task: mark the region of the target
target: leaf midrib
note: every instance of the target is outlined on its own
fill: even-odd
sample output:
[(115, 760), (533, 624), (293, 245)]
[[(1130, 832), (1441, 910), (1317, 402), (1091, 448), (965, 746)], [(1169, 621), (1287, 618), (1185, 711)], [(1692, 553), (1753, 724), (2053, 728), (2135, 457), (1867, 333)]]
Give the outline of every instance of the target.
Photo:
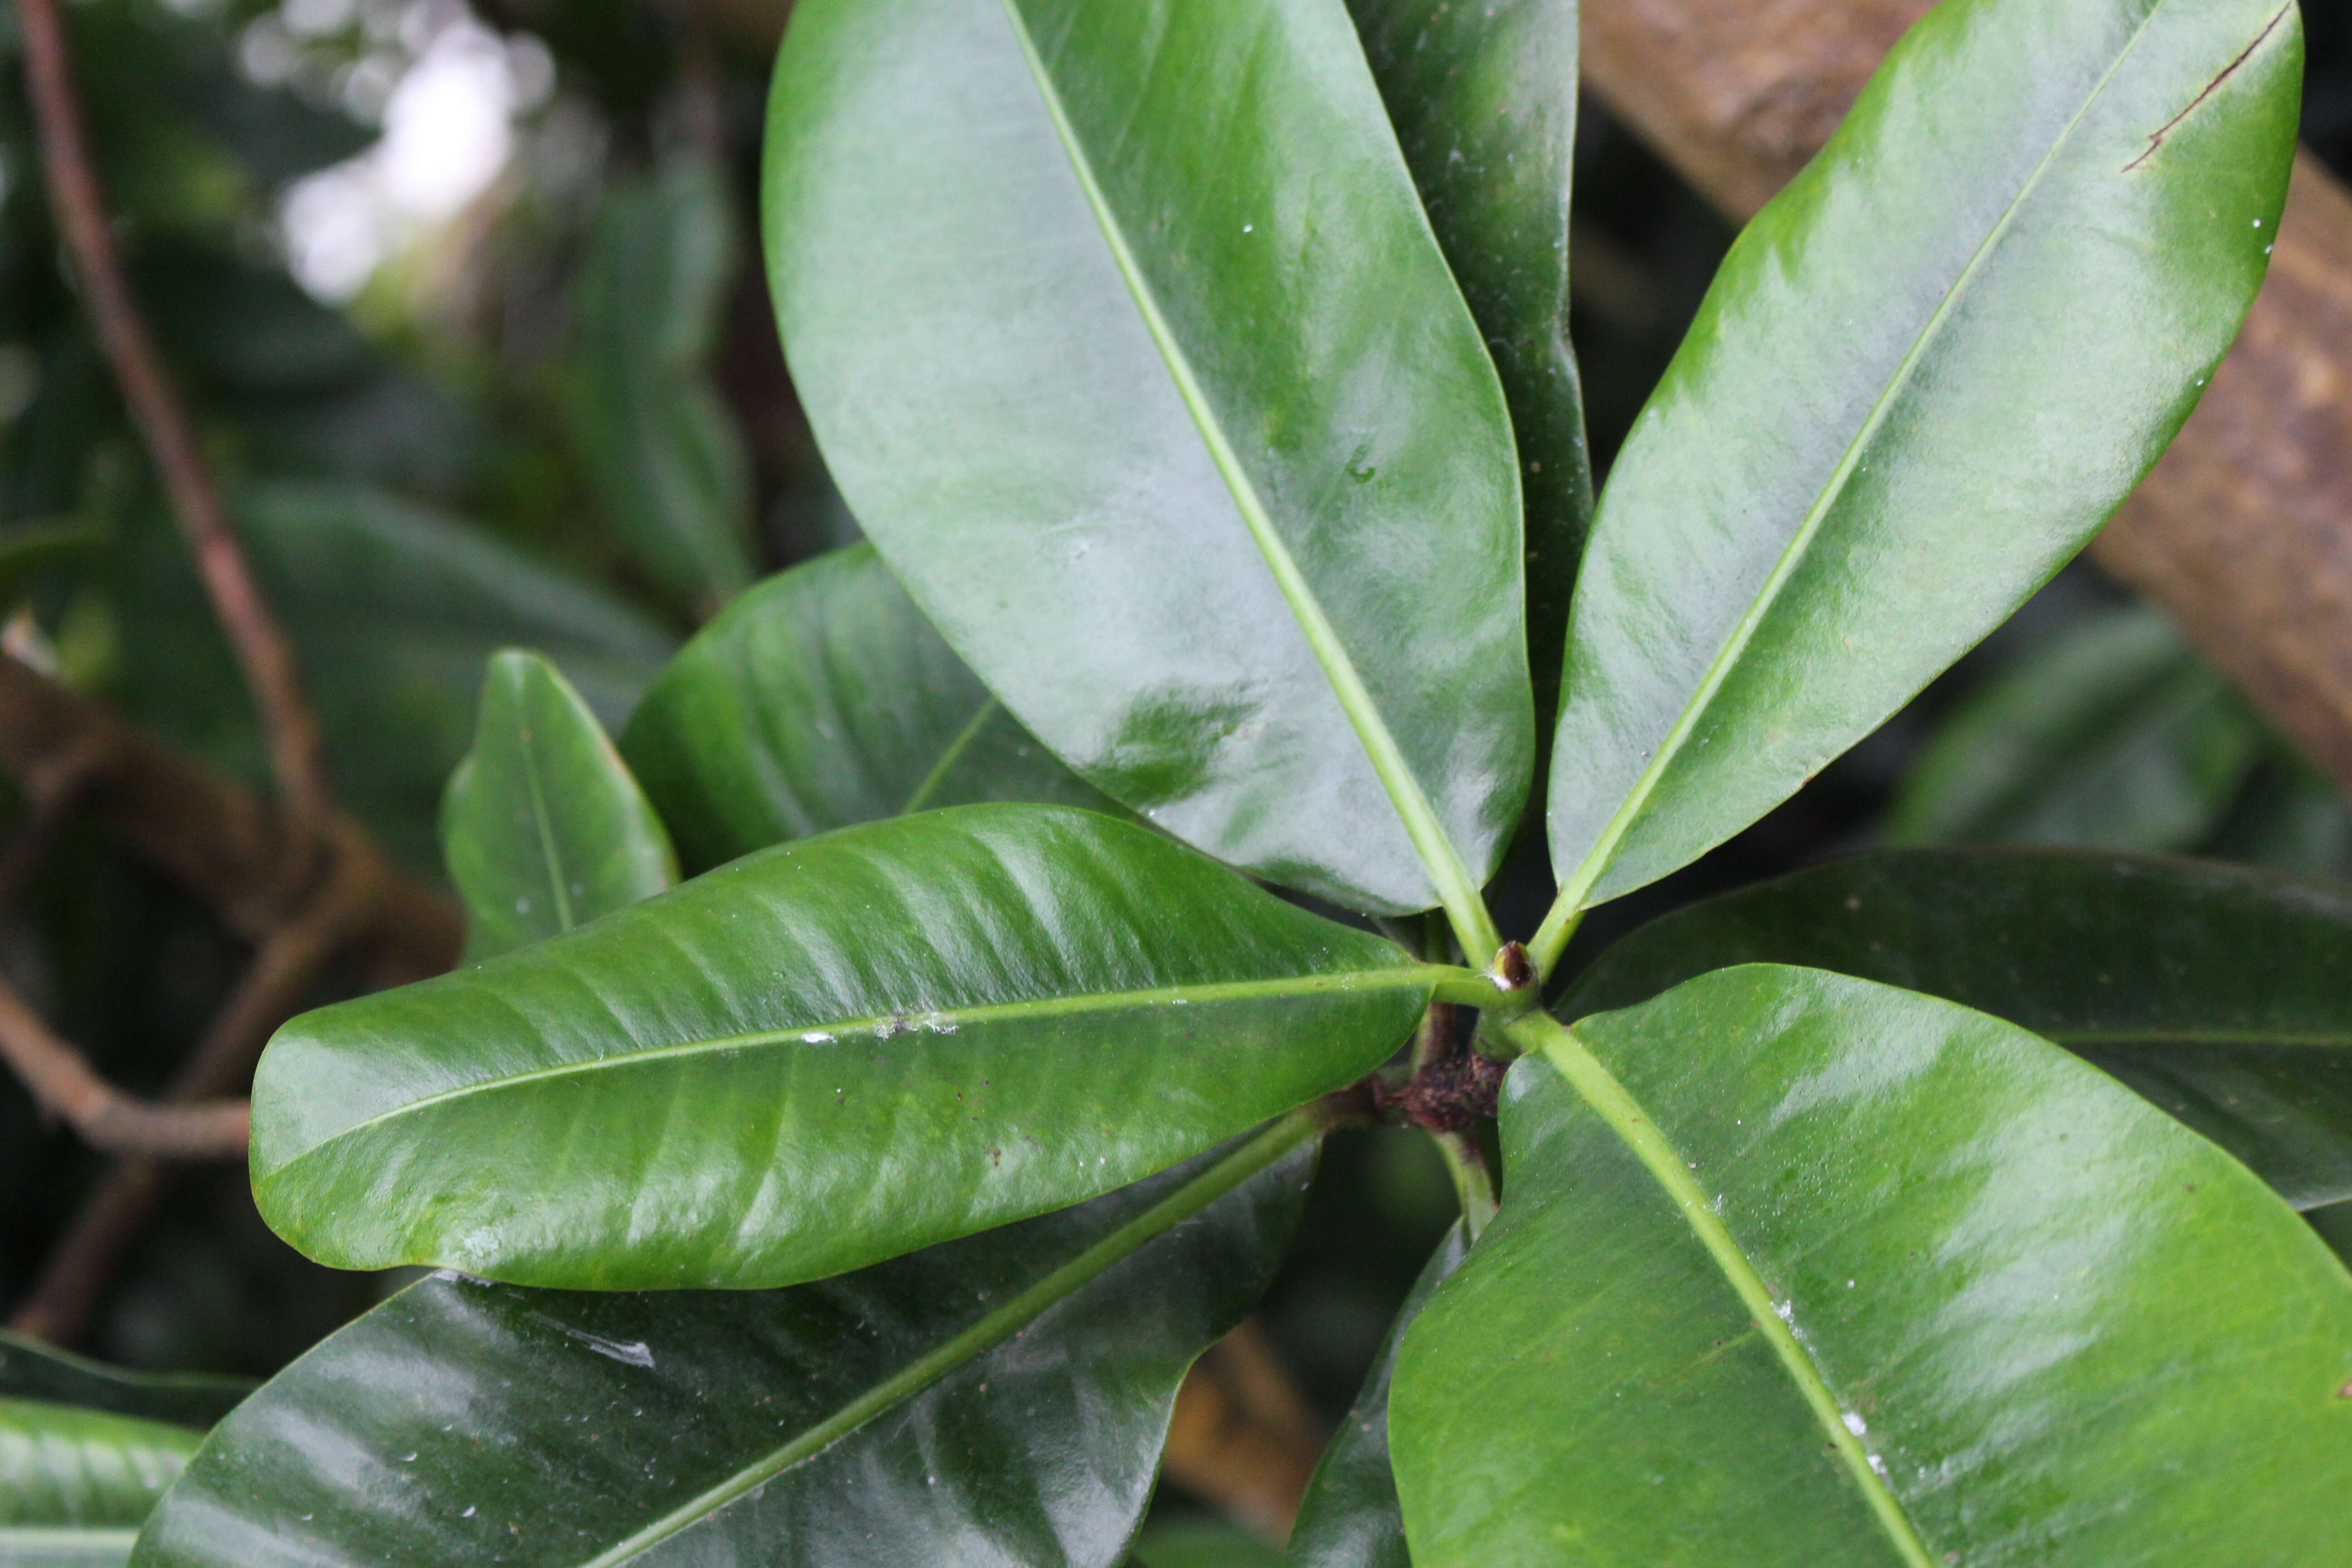
[(526, 783), (544, 866), (551, 890), (560, 933), (576, 929), (566, 883), (566, 875), (551, 808), (541, 780), (538, 765), (536, 729), (526, 715), (520, 718), (518, 751)]
[[(1263, 979), (1055, 996), (952, 1008), (910, 1009), (832, 1020), (820, 1019), (743, 1034), (676, 1042), (548, 1066), (450, 1087), (364, 1117), (316, 1140), (256, 1178), (275, 1174), (333, 1145), (394, 1121), (464, 1100), (614, 1068), (778, 1046), (830, 1047), (861, 1032), (890, 1037), (901, 1033), (947, 1034), (966, 1026), (1084, 1016), (1090, 1013), (1265, 999), (1276, 1000), (1387, 989), (1426, 990), (1442, 981), (1475, 978), (1468, 970), (1451, 966), (1413, 963), (1373, 970), (1341, 970)], [(809, 1041), (812, 1034), (834, 1037)]]
[(24, 1551), (58, 1548), (120, 1547), (127, 1553), (135, 1544), (140, 1532), (137, 1527), (0, 1524), (0, 1547)]
[(1525, 1037), (1649, 1171), (1738, 1298), (1759, 1332), (1774, 1351), (1850, 1478), (1907, 1568), (1941, 1568), (1885, 1479), (1872, 1467), (1870, 1451), (1851, 1429), (1824, 1374), (1797, 1337), (1773, 1294), (1691, 1173), (1691, 1168), (1643, 1106), (1600, 1061), (1571, 1030), (1539, 1011), (1510, 1026), (1514, 1034)]
[(2158, 0), (2097, 83), (2089, 92), (1937, 303), (1792, 537), (1636, 781), (1561, 892), (1559, 908), (1579, 909), (1614, 858), (1619, 846), (1720, 689), (1805, 555), (1930, 346), (2078, 128), (2135, 52), (2169, 0)]
[(614, 1568), (688, 1528), (980, 1356), (1144, 1247), (1230, 1193), (1317, 1133), (1318, 1125), (1308, 1112), (1293, 1112), (969, 1327), (844, 1405), (790, 1441), (752, 1461), (642, 1530), (579, 1564), (579, 1568)]
[(1000, 706), (991, 694), (983, 699), (971, 718), (944, 749), (926, 776), (908, 795), (900, 809), (899, 815), (908, 815), (925, 808), (931, 797), (939, 791), (950, 771), (961, 758)]
[(1092, 163), (1015, 0), (1003, 0), (1003, 10), (1105, 241), (1195, 426), (1255, 543), (1419, 855), (1436, 894), (1474, 957), (1497, 951), (1501, 942), (1473, 879), (1363, 679), (1224, 434), (1188, 356), (1164, 315), (1092, 168)]

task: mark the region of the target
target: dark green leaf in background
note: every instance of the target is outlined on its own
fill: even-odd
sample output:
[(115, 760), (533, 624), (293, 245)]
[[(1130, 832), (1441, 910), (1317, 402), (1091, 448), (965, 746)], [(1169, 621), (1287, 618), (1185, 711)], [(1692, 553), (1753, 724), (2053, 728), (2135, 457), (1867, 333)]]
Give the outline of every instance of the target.
[(358, 1564), (738, 1564), (744, 1568), (869, 1568), (875, 1564), (1102, 1568), (1117, 1563), (1150, 1497), (1178, 1382), (1196, 1354), (1236, 1322), (1269, 1281), (1296, 1224), (1312, 1157), (1296, 1129), (1277, 1131), (1089, 1204), (835, 1279), (781, 1290), (619, 1295), (530, 1290), (443, 1274), (413, 1287), (306, 1354), (223, 1426), (148, 1531), (135, 1561), (150, 1568), (358, 1568)]
[(1066, 769), (1017, 723), (929, 626), (868, 544), (833, 552), (764, 581), (730, 605), (673, 658), (637, 706), (620, 746), (674, 835), (688, 866), (697, 871), (777, 842), (929, 807), (1004, 799), (1118, 809)]
[(313, 1012), (278, 1033), (255, 1079), (255, 1194), (273, 1227), (318, 1259), (351, 1268), (434, 1262), (522, 1283), (591, 1289), (779, 1285), (824, 1276), (1077, 1201), (1135, 1180), (1364, 1075), (1403, 1042), (1446, 969), (1413, 963), (1393, 944), (1291, 907), (1198, 854), (1135, 826), (1067, 808), (973, 805), (873, 824), (761, 852), (574, 932), (454, 974)]
[(1289, 1544), (1287, 1561), (1296, 1568), (1412, 1568), (1391, 1459), (1389, 1437), (1389, 1402), (1396, 1356), (1406, 1332), (1435, 1289), (1459, 1265), (1469, 1250), (1465, 1234), (1458, 1223), (1443, 1239), (1409, 1293), (1363, 1386), (1330, 1443), (1309, 1484)]
[(1468, 5), (1454, 0), (1349, 0), (1367, 55), (1433, 229), (1496, 364), (1516, 433), (1525, 512), (1526, 584), (1530, 659), (1538, 720), (1548, 727), (1559, 706), (1559, 681), (1570, 592), (1592, 513), (1592, 480), (1578, 365), (1569, 338), (1569, 232), (1579, 72), (1578, 0), (1517, 0)]
[(438, 495), (455, 492), (478, 472), (492, 441), (480, 416), (425, 376), (395, 364), (341, 311), (310, 296), (274, 261), (258, 261), (228, 242), (163, 235), (142, 244), (132, 260), (132, 285), (149, 311), (166, 358), (187, 375), (187, 389), (203, 411), (232, 421), (247, 446), (246, 458), (262, 472), (372, 481)]
[(2329, 1247), (2348, 1265), (2352, 1265), (2352, 1199), (2305, 1211), (2305, 1217)]
[(1886, 832), (1893, 842), (2008, 841), (2156, 851), (2193, 849), (2207, 840), (2241, 794), (2263, 749), (2261, 724), (2221, 676), (2196, 658), (2169, 623), (2151, 610), (2132, 606), (2098, 617), (1994, 678), (1947, 720), (1917, 756), (1890, 810)]
[(751, 483), (742, 436), (711, 381), (709, 367), (727, 289), (740, 258), (733, 210), (721, 171), (705, 162), (689, 160), (642, 179), (619, 181), (605, 196), (572, 294), (573, 340), (564, 379), (573, 446), (608, 522), (648, 573), (682, 604), (706, 617), (751, 584), (755, 571), (751, 554)]
[(2352, 1279), (2296, 1215), (2223, 1152), (2032, 1034), (1952, 1004), (1818, 971), (1756, 965), (1708, 974), (1636, 1009), (1583, 1019), (1513, 1068), (1502, 1110), (1507, 1175), (1502, 1214), (1409, 1331), (1392, 1390), (1391, 1438), (1415, 1568), (1554, 1568), (1563, 1561), (1737, 1563), (1754, 1568), (1942, 1568), (1956, 1562), (2062, 1568), (2273, 1568), (2352, 1558)]
[(124, 1372), (12, 1333), (0, 1332), (0, 1565), (11, 1568), (112, 1568), (126, 1560), (137, 1527), (201, 1441), (202, 1432), (253, 1391), (247, 1380), (194, 1375), (153, 1375)]
[(0, 1396), (0, 1562), (11, 1568), (50, 1568), (120, 1562), (131, 1536), (203, 1439), (198, 1430), (123, 1415), (37, 1400)]
[(1282, 1568), (1285, 1554), (1278, 1549), (1229, 1523), (1195, 1521), (1152, 1525), (1139, 1538), (1129, 1562), (1138, 1568)]
[(925, 613), (1027, 727), (1107, 793), (1230, 863), (1357, 908), (1402, 913), (1443, 901), (1470, 931), (1487, 923), (1475, 900), (1523, 806), (1532, 754), (1516, 460), (1500, 385), (1421, 209), (1342, 1), (813, 0), (797, 7), (779, 62), (767, 136), (763, 232), (785, 345), (827, 459), (853, 510)]
[[(520, 645), (537, 648), (557, 664), (605, 725), (617, 728), (675, 645), (667, 634), (600, 588), (514, 550), (460, 520), (362, 486), (282, 482), (253, 487), (238, 500), (237, 522), (259, 575), (300, 652), (307, 690), (321, 721), (337, 791), (370, 827), (417, 865), (437, 865), (436, 814), (448, 773), (470, 746), (484, 665), (498, 648)], [(267, 772), (236, 668), (175, 537), (157, 521), (129, 550), (121, 606), (128, 682), (139, 717), (170, 740), (254, 778)]]
[(1760, 816), (1883, 720), (2018, 605), (2087, 540), (2169, 442), (2232, 337), (2264, 271), (2292, 155), (2303, 50), (2296, 11), (2276, 0), (1953, 0), (1932, 10), (1891, 53), (1823, 153), (1746, 228), (1612, 470), (1576, 592), (1550, 807), (1553, 858), (1579, 906), (1612, 898), (1675, 869)]
[(2343, 787), (2276, 737), (2269, 737), (2263, 754), (2240, 800), (2200, 851), (2204, 854), (2343, 880), (2352, 879), (2352, 805)]
[(1760, 962), (1808, 965), (1928, 993), (1999, 1016), (2084, 1056), (2234, 1153), (2299, 1208), (2352, 1197), (2352, 888), (2242, 867), (2073, 850), (1939, 849), (1861, 854), (1684, 908), (1623, 938), (1578, 977), (1557, 1011), (1567, 1018), (1634, 1005), (1712, 969)]
[(154, 1374), (126, 1372), (14, 1333), (0, 1331), (0, 1398), (40, 1401), (102, 1411), (185, 1427), (205, 1428), (222, 1417), (257, 1386), (247, 1379), (197, 1374)]
[(565, 931), (676, 885), (677, 867), (665, 828), (595, 718), (555, 667), (537, 654), (509, 648), (493, 657), (486, 677), (474, 747), (451, 777), (441, 815), (445, 859), (467, 910), (466, 961), (476, 962)]
[(105, 530), (87, 522), (60, 520), (24, 525), (0, 532), (0, 616), (12, 612), (38, 580), (53, 571), (93, 562), (107, 542)]

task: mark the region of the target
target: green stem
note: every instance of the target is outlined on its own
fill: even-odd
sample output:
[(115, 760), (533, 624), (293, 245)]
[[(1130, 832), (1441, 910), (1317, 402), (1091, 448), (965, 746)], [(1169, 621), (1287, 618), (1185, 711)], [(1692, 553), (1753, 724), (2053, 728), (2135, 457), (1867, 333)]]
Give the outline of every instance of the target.
[(1455, 1190), (1468, 1239), (1474, 1244), (1498, 1211), (1498, 1203), (1483, 1152), (1472, 1136), (1465, 1132), (1433, 1132), (1430, 1135), (1445, 1163)]
[(1528, 945), (1529, 956), (1540, 978), (1549, 980), (1564, 950), (1582, 921), (1585, 911), (1578, 902), (1591, 885), (1590, 877), (1563, 889)]
[(1326, 1130), (1324, 1119), (1310, 1106), (1285, 1116), (1143, 1212), (972, 1324), (772, 1451), (584, 1563), (581, 1568), (609, 1568), (640, 1555), (707, 1515), (754, 1489), (1014, 1335), (1053, 1306)]

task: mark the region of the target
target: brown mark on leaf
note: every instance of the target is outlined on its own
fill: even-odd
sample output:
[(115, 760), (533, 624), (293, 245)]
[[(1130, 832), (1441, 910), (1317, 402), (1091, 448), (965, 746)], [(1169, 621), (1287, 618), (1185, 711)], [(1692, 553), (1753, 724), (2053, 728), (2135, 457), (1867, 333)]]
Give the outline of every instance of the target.
[(2352, 1381), (2347, 1381), (2346, 1384), (2337, 1391), (2336, 1398), (2352, 1400)]
[(2129, 173), (2148, 162), (2162, 144), (2167, 135), (2211, 96), (2258, 49), (2293, 9), (2292, 0), (2289, 5), (2282, 7), (2246, 47), (2206, 84), (2204, 88), (2186, 107), (2148, 136), (2147, 149), (2121, 168), (2121, 173)]

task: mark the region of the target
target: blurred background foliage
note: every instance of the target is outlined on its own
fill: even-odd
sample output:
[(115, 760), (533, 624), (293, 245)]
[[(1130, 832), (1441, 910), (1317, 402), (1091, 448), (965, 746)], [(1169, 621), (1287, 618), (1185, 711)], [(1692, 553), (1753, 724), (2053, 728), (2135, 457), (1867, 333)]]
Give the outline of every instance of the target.
[[(614, 730), (678, 641), (755, 578), (856, 538), (792, 395), (760, 278), (752, 222), (766, 59), (783, 0), (76, 0), (68, 10), (93, 134), (133, 281), (194, 409), (264, 582), (301, 654), (341, 797), (401, 859), (439, 879), (434, 820), (444, 779), (468, 744), (486, 660), (509, 644), (547, 653)], [(2212, 854), (2331, 876), (2352, 875), (2352, 819), (2341, 800), (2154, 616), (2079, 565), (1906, 711), (1765, 821), (1695, 868), (1588, 921), (1582, 952), (1688, 899), (1875, 842), (2014, 840)], [(252, 712), (61, 268), (23, 97), (12, 13), (0, 16), (0, 588), (6, 648), (257, 785), (266, 775)], [(236, 972), (236, 944), (195, 901), (79, 828), (54, 845), (0, 929), (5, 973), (120, 1085), (148, 1093), (183, 1057)], [(134, 1367), (265, 1375), (390, 1287), (305, 1264), (259, 1225), (236, 1169), (186, 1177), (82, 1333), (80, 1348)], [(1621, 128), (1589, 107), (1581, 128), (1572, 253), (1574, 323), (1599, 459), (1605, 465), (1687, 323), (1731, 231)], [(1420, 1137), (1367, 1130), (1333, 1142), (1297, 1250), (1262, 1317), (1311, 1400), (1336, 1420), (1451, 1208), (1450, 1188)], [(0, 1308), (13, 1308), (102, 1163), (0, 1080)], [(2311, 0), (2305, 137), (2341, 174), (2352, 174), (2352, 0)], [(1153, 1563), (1234, 1560), (1177, 1518), (1143, 1547)], [(1506, 925), (1531, 927), (1549, 884), (1539, 864), (1509, 874)]]

